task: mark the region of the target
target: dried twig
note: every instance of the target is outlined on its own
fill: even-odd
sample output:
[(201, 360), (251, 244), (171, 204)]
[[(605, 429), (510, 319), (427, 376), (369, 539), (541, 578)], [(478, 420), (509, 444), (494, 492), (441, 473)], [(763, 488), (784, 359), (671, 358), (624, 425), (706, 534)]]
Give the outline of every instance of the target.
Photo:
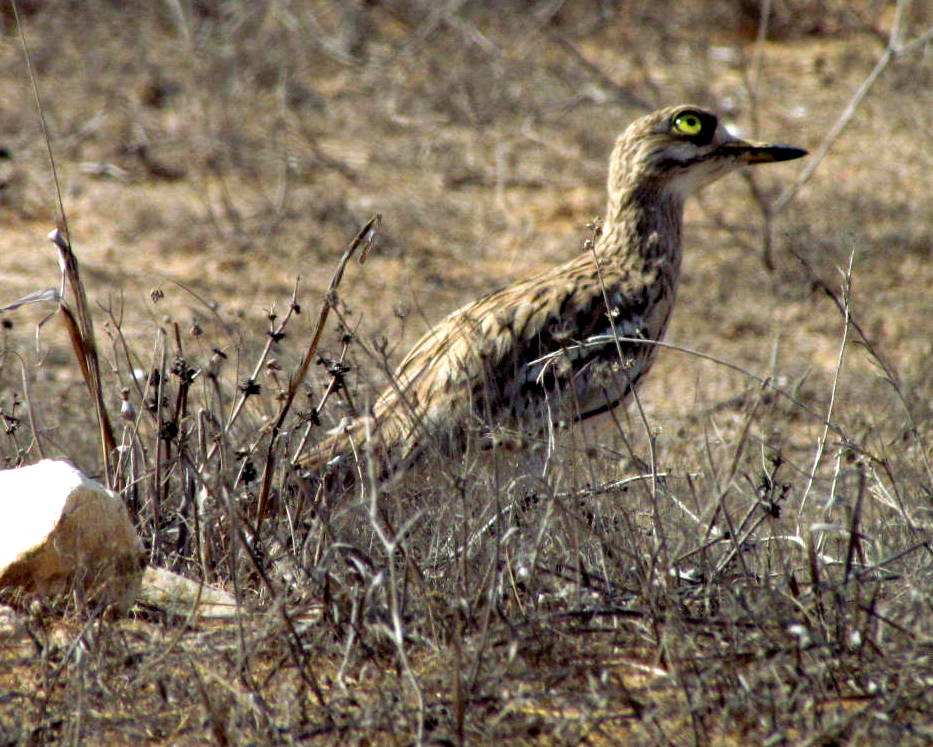
[(62, 299), (59, 307), (82, 371), (82, 375), (95, 406), (101, 440), (102, 460), (108, 485), (112, 484), (113, 476), (111, 459), (116, 443), (108, 413), (103, 398), (99, 361), (93, 323), (83, 283), (80, 277), (78, 262), (64, 234), (56, 229), (50, 233), (49, 238), (58, 249), (63, 276), (63, 283), (67, 282), (74, 297), (76, 315)]
[(336, 305), (338, 288), (348, 263), (355, 253), (362, 248), (359, 260), (361, 264), (365, 261), (381, 220), (381, 215), (377, 214), (368, 220), (352, 240), (339, 261), (333, 274), (321, 305), (317, 322), (310, 343), (300, 364), (291, 377), (277, 417), (271, 429), (257, 505), (257, 523), (262, 521), (268, 509), (268, 500), (275, 463), (275, 448), (276, 440), (297, 393), (305, 378), (316, 353), (325, 326), (331, 310)]

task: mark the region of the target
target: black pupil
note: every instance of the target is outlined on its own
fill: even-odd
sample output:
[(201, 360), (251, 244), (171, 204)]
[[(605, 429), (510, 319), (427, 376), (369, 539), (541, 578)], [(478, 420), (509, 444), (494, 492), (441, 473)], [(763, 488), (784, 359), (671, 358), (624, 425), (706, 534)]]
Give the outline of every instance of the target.
[(684, 123), (686, 127), (692, 129), (698, 126), (698, 122), (697, 117), (689, 116), (684, 118)]

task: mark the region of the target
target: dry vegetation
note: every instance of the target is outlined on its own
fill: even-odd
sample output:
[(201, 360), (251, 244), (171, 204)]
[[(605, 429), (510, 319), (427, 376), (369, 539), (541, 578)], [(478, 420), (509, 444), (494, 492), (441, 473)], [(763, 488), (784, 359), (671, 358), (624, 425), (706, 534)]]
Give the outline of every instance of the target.
[[(804, 161), (717, 183), (687, 208), (685, 273), (668, 341), (731, 364), (676, 350), (664, 350), (637, 407), (609, 422), (561, 434), (553, 446), (482, 454), (425, 466), (388, 485), (366, 482), (342, 494), (321, 490), (289, 466), (301, 444), (368, 403), (412, 340), (460, 302), (575, 254), (602, 205), (605, 160), (616, 132), (646, 108), (685, 101), (710, 106), (744, 131), (816, 150), (883, 54), (929, 32), (933, 15), (925, 4), (879, 2), (592, 0), (266, 2), (189, 0), (142, 3), (20, 1), (19, 6), (57, 166), (64, 208), (96, 332), (101, 391), (119, 446), (105, 465), (95, 410), (59, 315), (35, 331), (49, 307), (31, 304), (3, 314), (0, 346), (1, 464), (14, 466), (61, 454), (122, 492), (153, 562), (235, 592), (244, 609), (237, 621), (196, 626), (140, 608), (121, 620), (86, 609), (29, 607), (29, 640), (0, 649), (0, 743), (372, 743), (924, 744), (933, 738), (932, 480), (933, 174), (933, 47), (920, 43), (889, 60), (810, 179), (789, 201), (775, 203), (809, 164)], [(6, 3), (0, 40), (0, 304), (58, 283), (55, 249), (43, 238), (60, 219), (18, 29)], [(383, 218), (365, 264), (349, 263), (308, 376), (288, 402), (289, 381), (305, 356), (337, 258), (375, 212)], [(74, 286), (67, 288), (66, 308), (80, 312)]]

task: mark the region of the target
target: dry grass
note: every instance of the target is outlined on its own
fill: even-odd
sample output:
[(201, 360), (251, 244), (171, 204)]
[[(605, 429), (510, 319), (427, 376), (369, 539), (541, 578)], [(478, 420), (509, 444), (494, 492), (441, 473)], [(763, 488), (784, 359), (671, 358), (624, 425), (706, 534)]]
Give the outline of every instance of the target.
[[(460, 463), (434, 462), (390, 484), (362, 483), (345, 494), (323, 493), (288, 466), (301, 441), (367, 404), (410, 343), (447, 309), (577, 252), (587, 219), (602, 212), (604, 164), (613, 136), (644, 107), (690, 100), (714, 108), (746, 132), (816, 149), (888, 44), (895, 13), (875, 3), (774, 2), (766, 41), (756, 44), (760, 3), (534, 2), (438, 4), (413, 2), (266, 4), (196, 0), (124, 9), (100, 0), (53, 10), (37, 2), (24, 24), (59, 167), (68, 225), (96, 330), (101, 389), (120, 448), (111, 457), (110, 480), (129, 505), (153, 562), (234, 591), (245, 608), (237, 622), (196, 628), (141, 607), (128, 619), (32, 605), (22, 642), (0, 649), (0, 743), (274, 742), (923, 744), (931, 738), (931, 328), (933, 324), (928, 113), (933, 105), (933, 61), (919, 53), (890, 61), (810, 180), (779, 215), (767, 210), (799, 173), (789, 166), (717, 184), (688, 207), (685, 274), (668, 340), (732, 364), (666, 349), (640, 396), (647, 423), (635, 411), (561, 435), (554, 447), (467, 455)], [(106, 480), (98, 419), (62, 324), (36, 325), (48, 310), (32, 305), (2, 315), (0, 407), (6, 428), (0, 458), (7, 467), (61, 454)], [(59, 282), (55, 257), (42, 238), (57, 221), (47, 161), (18, 39), (10, 30), (0, 44), (0, 198), (2, 303)], [(349, 264), (316, 355), (343, 364), (316, 366), (288, 408), (289, 381), (305, 356), (339, 253), (377, 211), (384, 219), (365, 265)], [(907, 42), (933, 25), (929, 10), (919, 3), (899, 21)], [(85, 361), (92, 345), (81, 322), (74, 347)], [(81, 318), (71, 290), (63, 301)]]

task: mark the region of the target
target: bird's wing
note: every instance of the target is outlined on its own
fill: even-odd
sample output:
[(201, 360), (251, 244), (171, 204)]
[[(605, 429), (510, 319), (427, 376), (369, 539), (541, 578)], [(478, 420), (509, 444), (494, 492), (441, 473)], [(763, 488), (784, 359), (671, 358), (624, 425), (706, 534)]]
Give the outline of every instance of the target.
[[(369, 440), (369, 447), (394, 463), (412, 457), (426, 431), (459, 441), (472, 426), (487, 428), (500, 421), (521, 421), (534, 430), (534, 422), (581, 419), (617, 406), (644, 371), (637, 345), (617, 342), (614, 333), (629, 337), (650, 337), (649, 323), (641, 316), (648, 299), (642, 298), (628, 274), (608, 268), (597, 269), (590, 255), (583, 255), (566, 264), (525, 281), (491, 293), (454, 311), (419, 339), (397, 369), (391, 386), (375, 401), (370, 419), (357, 419), (313, 449), (305, 464), (316, 466)], [(614, 317), (611, 323), (605, 299), (609, 299)], [(555, 396), (563, 402), (555, 406)]]
[[(563, 411), (556, 419), (581, 419), (616, 406), (645, 371), (653, 355), (652, 346), (617, 341), (617, 336), (646, 339), (655, 337), (658, 321), (649, 317), (659, 303), (641, 292), (646, 286), (624, 271), (609, 267), (597, 269), (590, 255), (583, 255), (568, 263), (521, 283), (493, 292), (453, 312), (417, 342), (396, 371), (396, 385), (381, 396), (373, 411), (378, 420), (388, 413), (405, 411), (409, 417), (443, 429), (446, 424), (463, 424), (472, 415), (488, 426), (501, 418), (521, 420), (542, 404), (543, 396), (561, 392), (575, 396), (572, 415)], [(607, 314), (607, 298), (612, 315)]]

